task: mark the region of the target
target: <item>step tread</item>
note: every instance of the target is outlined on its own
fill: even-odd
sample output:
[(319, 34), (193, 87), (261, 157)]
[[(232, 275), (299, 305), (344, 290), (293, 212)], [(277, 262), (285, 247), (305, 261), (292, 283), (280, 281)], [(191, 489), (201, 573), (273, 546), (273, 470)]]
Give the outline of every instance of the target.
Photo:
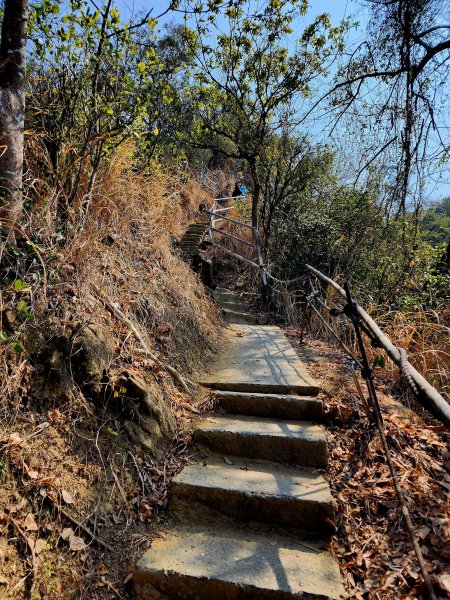
[(136, 600), (147, 600), (154, 589), (164, 593), (163, 598), (181, 600), (192, 597), (201, 600), (210, 600), (214, 598), (263, 598), (267, 600), (284, 599), (288, 597), (321, 600), (343, 600), (345, 596), (337, 563), (333, 557), (323, 550), (320, 543), (311, 540), (297, 541), (288, 536), (272, 533), (255, 532), (240, 528), (233, 529), (215, 526), (207, 529), (203, 527), (174, 525), (155, 541), (139, 561), (133, 576)]
[(263, 435), (286, 438), (303, 439), (316, 442), (326, 443), (325, 431), (322, 427), (311, 422), (303, 421), (287, 421), (279, 419), (274, 419), (266, 417), (259, 417), (243, 415), (215, 415), (200, 422), (196, 428), (197, 430), (213, 432), (227, 431), (232, 433), (248, 435)]
[(304, 365), (280, 328), (275, 326), (243, 325), (232, 325), (225, 330), (224, 334), (227, 338), (221, 354), (216, 360), (199, 379), (199, 383), (207, 387), (224, 390), (253, 392), (317, 394), (320, 389), (316, 382), (308, 373)]
[(176, 494), (179, 487), (199, 487), (237, 492), (254, 496), (289, 499), (295, 501), (306, 500), (311, 503), (332, 504), (332, 499), (329, 485), (322, 475), (312, 468), (296, 467), (280, 464), (269, 461), (232, 456), (226, 457), (226, 463), (224, 455), (211, 453), (204, 462), (189, 464), (173, 480), (173, 493)]

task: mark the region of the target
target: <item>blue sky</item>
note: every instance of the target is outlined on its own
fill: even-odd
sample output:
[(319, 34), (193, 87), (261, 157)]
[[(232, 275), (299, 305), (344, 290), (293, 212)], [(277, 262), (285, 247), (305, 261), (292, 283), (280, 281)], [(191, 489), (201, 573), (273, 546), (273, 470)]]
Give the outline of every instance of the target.
[[(367, 14), (358, 0), (310, 0), (311, 7), (309, 13), (301, 27), (315, 16), (325, 12), (329, 12), (333, 24), (337, 25), (342, 19), (351, 16), (359, 22), (359, 26), (349, 32), (347, 41), (350, 46), (356, 44), (364, 37)], [(152, 15), (157, 16), (166, 10), (169, 4), (169, 0), (157, 0), (150, 2), (143, 0), (116, 0), (117, 5), (125, 18), (136, 16), (153, 8)], [(428, 201), (434, 200), (450, 194), (450, 181), (445, 167), (444, 172), (436, 175), (436, 181), (429, 180), (426, 186), (425, 196)], [(327, 142), (328, 132), (323, 122), (320, 120), (309, 127), (315, 136), (322, 141)], [(182, 13), (170, 13), (161, 19), (160, 24), (162, 26), (171, 22), (182, 22)], [(347, 149), (348, 156), (352, 157), (352, 148), (345, 148), (346, 143), (343, 136), (341, 151), (344, 157)]]

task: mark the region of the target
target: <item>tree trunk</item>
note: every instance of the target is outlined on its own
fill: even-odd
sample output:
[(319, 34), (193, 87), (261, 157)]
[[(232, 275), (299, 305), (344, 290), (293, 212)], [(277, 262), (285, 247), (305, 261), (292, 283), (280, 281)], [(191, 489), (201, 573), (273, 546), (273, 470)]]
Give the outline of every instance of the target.
[(252, 227), (258, 228), (259, 214), (259, 201), (261, 189), (261, 185), (259, 179), (256, 167), (256, 164), (251, 164), (250, 169), (253, 182), (252, 207)]
[(28, 14), (28, 0), (5, 0), (1, 33), (0, 56), (0, 222), (10, 233), (21, 214), (23, 206), (22, 186), (23, 182), (23, 159), (25, 104), (26, 35), (26, 30)]

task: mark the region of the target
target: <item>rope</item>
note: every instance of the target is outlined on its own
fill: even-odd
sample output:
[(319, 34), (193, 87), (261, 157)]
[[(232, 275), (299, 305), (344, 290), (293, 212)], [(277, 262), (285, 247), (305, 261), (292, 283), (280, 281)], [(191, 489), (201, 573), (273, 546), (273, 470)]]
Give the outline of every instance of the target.
[(416, 397), (419, 397), (420, 392), (417, 386), (412, 377), (406, 351), (402, 348), (398, 347), (398, 350), (400, 354), (400, 365), (402, 374), (404, 378), (407, 382), (410, 388), (413, 392)]

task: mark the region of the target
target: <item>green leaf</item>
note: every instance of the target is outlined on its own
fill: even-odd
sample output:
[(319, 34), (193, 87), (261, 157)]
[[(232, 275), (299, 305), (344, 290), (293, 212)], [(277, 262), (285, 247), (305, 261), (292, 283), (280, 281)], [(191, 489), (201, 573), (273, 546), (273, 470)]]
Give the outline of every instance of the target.
[(13, 286), (16, 291), (23, 291), (28, 290), (28, 284), (24, 282), (20, 279), (16, 279), (13, 285)]
[(385, 359), (383, 355), (377, 355), (373, 363), (373, 368), (377, 367), (384, 368), (385, 366)]
[(16, 341), (13, 342), (12, 345), (14, 349), (17, 354), (20, 354), (24, 352), (24, 349), (20, 342), (16, 340)]

